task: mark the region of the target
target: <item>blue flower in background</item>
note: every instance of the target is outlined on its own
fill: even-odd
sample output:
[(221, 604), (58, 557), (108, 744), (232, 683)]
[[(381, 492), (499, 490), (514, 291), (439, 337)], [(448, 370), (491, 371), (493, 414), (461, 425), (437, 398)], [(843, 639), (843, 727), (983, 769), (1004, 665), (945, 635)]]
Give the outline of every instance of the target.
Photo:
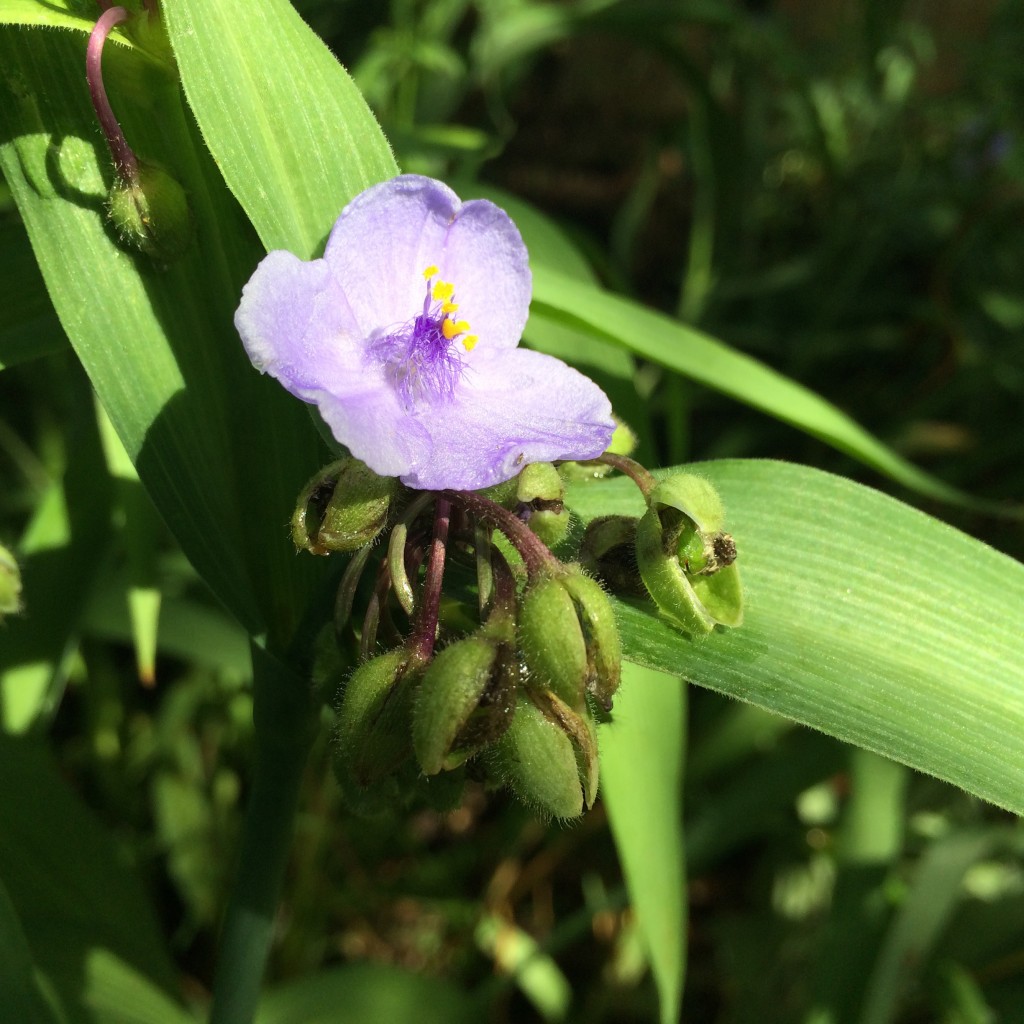
[(338, 441), (381, 476), (397, 476), (410, 487), (425, 489), (478, 489), (513, 477), (526, 463), (595, 457), (606, 449), (614, 429), (609, 400), (592, 381), (555, 358), (517, 347), (528, 313), (532, 285), (527, 252), (517, 228), (504, 211), (486, 200), (463, 202), (445, 185), (429, 178), (407, 174), (367, 189), (345, 208), (330, 235), (323, 258), (306, 262), (283, 250), (269, 253), (245, 287), (234, 321), (252, 362), (302, 400), (316, 405)]

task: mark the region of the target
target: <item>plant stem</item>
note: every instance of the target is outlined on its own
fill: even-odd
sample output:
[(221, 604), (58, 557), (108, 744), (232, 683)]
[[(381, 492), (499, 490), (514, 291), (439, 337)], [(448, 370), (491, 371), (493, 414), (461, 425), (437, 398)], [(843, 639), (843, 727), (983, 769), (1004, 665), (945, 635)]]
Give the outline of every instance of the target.
[(450, 501), (439, 495), (436, 502), (434, 532), (424, 582), (422, 599), (411, 642), (411, 650), (426, 663), (432, 657), (436, 636), (451, 509)]
[(101, 59), (104, 45), (111, 30), (128, 19), (129, 15), (125, 7), (115, 6), (104, 11), (95, 24), (88, 42), (86, 56), (86, 75), (92, 103), (111, 154), (118, 177), (127, 182), (137, 183), (139, 175), (139, 167), (134, 153), (128, 144), (109, 102), (102, 77)]
[(502, 532), (523, 558), (529, 577), (558, 570), (561, 564), (542, 541), (515, 515), (504, 507), (476, 492), (464, 491), (443, 491), (443, 495), (455, 505), (469, 512)]
[(623, 455), (606, 452), (597, 458), (587, 461), (607, 465), (630, 478), (640, 490), (646, 499), (658, 482), (647, 469), (635, 460)]
[(246, 812), (239, 863), (222, 934), (209, 1024), (251, 1024), (258, 1004), (262, 979), (273, 936), (274, 923), (294, 828), (294, 821), (302, 776), (312, 739), (314, 722), (310, 686), (257, 644), (252, 644), (256, 746), (254, 781)]

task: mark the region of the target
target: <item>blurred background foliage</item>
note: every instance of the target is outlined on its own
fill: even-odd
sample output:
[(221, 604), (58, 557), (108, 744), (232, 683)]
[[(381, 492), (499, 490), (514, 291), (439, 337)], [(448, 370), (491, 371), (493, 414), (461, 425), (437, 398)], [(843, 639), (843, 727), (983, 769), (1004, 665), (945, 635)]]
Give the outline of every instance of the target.
[[(679, 316), (817, 390), (905, 455), (979, 498), (1018, 498), (1024, 488), (1019, 415), (1024, 391), (1024, 145), (1024, 4), (1017, 0), (565, 0), (391, 0), (301, 0), (298, 9), (355, 75), (406, 170), (495, 185), (529, 201), (558, 221), (610, 287)], [(188, 1000), (204, 1003), (247, 784), (252, 742), (247, 640), (207, 594), (165, 530), (101, 416), (46, 304), (16, 214), (4, 196), (0, 216), (0, 319), (5, 367), (0, 377), (0, 539), (24, 560), (26, 617), (54, 615), (41, 629), (0, 632), (2, 771), (19, 764), (20, 734), (44, 731), (108, 862), (134, 865), (156, 910), (136, 934), (164, 936), (171, 954), (133, 950), (153, 976), (176, 970)], [(1024, 1021), (1024, 841), (1012, 818), (939, 783), (704, 691), (692, 691), (686, 803), (691, 913), (684, 1019), (698, 1022)], [(479, 994), (487, 1019), (624, 1022), (656, 1019), (657, 1003), (601, 806), (570, 830), (540, 823), (504, 796), (474, 791), (458, 812), (355, 825), (341, 805), (329, 769), (327, 728), (310, 763), (270, 979), (282, 982), (347, 960), (448, 977)], [(724, 456), (785, 457), (879, 484), (869, 471), (793, 429), (654, 367), (640, 366), (637, 382), (653, 417), (651, 460), (666, 464)], [(32, 883), (20, 829), (45, 797), (51, 765), (33, 763), (17, 774), (23, 801), (3, 810), (0, 862)], [(1020, 526), (934, 505), (928, 510), (1022, 558)], [(66, 816), (53, 810), (43, 836), (73, 860)], [(885, 560), (885, 538), (864, 537), (864, 559)], [(530, 968), (513, 981), (506, 969), (528, 959)]]

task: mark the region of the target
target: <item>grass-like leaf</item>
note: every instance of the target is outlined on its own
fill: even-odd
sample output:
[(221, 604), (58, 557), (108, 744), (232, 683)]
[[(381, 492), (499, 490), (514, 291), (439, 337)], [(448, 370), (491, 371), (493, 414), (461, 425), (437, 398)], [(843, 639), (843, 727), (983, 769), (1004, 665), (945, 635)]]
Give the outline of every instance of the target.
[(188, 101), (227, 183), (248, 214), (267, 249), (288, 249), (304, 259), (315, 255), (346, 201), (367, 187), (398, 172), (389, 146), (359, 91), (339, 63), (285, 0), (256, 0), (245, 5), (244, 17), (237, 3), (220, 0), (171, 0), (162, 5)]
[(6, 129), (0, 161), (25, 223), (58, 316), (151, 496), (200, 573), (250, 632), (291, 636), (318, 567), (310, 559), (296, 560), (284, 529), (295, 494), (319, 461), (319, 443), (301, 406), (252, 369), (235, 334), (231, 318), (242, 287), (262, 251), (196, 135), (173, 74), (134, 50), (115, 46), (103, 54), (106, 85), (129, 140), (141, 156), (159, 163), (187, 189), (196, 237), (183, 257), (166, 267), (122, 249), (105, 217), (105, 201), (111, 178), (110, 159), (98, 136), (83, 77), (85, 36), (78, 34), (4, 28), (0, 34), (5, 76), (0, 77), (0, 108)]
[(596, 336), (616, 342), (635, 354), (666, 367), (792, 425), (846, 453), (918, 493), (963, 506), (995, 509), (927, 474), (880, 442), (848, 416), (817, 394), (763, 364), (701, 332), (633, 302), (574, 279), (549, 266), (534, 266), (534, 310), (585, 328)]
[(682, 826), (682, 796), (686, 730), (686, 687), (673, 677), (627, 663), (612, 722), (601, 729), (601, 787), (611, 829), (658, 990), (661, 1022), (671, 1024), (679, 1019), (686, 954), (686, 865)]
[[(704, 464), (697, 468), (720, 489), (727, 509), (727, 527), (737, 540), (747, 613), (743, 626), (696, 642), (670, 628), (646, 602), (619, 602), (624, 645), (628, 658), (752, 703), (934, 775), (1014, 812), (1024, 813), (1024, 566), (987, 546), (895, 500), (842, 478), (786, 463), (738, 460)], [(584, 518), (611, 513), (637, 514), (643, 507), (635, 487), (625, 480), (573, 486), (568, 500)]]

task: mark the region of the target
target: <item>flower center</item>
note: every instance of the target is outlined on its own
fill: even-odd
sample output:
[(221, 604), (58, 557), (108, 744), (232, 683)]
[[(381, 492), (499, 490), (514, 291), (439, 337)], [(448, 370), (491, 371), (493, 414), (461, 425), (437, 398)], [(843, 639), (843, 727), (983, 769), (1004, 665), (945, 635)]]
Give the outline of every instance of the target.
[(401, 396), (407, 408), (422, 399), (451, 399), (464, 368), (461, 353), (452, 344), (458, 339), (466, 352), (471, 352), (479, 339), (470, 332), (470, 323), (457, 318), (458, 304), (455, 300), (455, 287), (453, 283), (436, 279), (440, 269), (432, 264), (422, 272), (426, 282), (426, 292), (421, 313), (411, 320), (384, 334), (372, 342), (369, 351), (383, 362), (389, 379)]

